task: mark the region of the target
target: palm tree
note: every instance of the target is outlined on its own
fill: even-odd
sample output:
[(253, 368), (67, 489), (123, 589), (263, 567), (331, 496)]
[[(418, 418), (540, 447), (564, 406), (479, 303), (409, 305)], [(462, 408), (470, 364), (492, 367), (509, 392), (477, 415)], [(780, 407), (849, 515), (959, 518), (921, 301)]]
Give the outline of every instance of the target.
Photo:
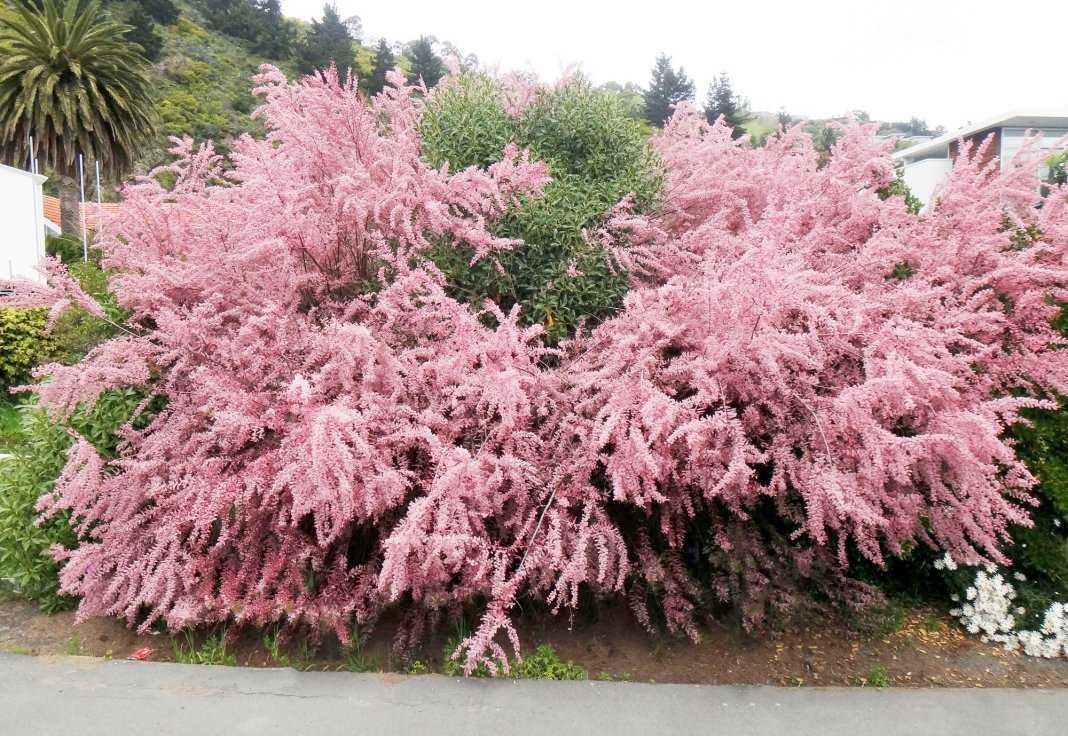
[[(65, 232), (76, 232), (79, 227), (75, 176), (79, 154), (95, 157), (112, 176), (126, 170), (136, 157), (139, 145), (152, 132), (152, 107), (147, 69), (140, 47), (124, 38), (129, 29), (102, 12), (99, 0), (43, 0), (37, 3), (12, 3), (6, 10), (0, 5), (0, 156), (21, 165), (32, 155), (52, 166), (60, 180), (61, 226)], [(31, 135), (35, 151), (28, 150)]]

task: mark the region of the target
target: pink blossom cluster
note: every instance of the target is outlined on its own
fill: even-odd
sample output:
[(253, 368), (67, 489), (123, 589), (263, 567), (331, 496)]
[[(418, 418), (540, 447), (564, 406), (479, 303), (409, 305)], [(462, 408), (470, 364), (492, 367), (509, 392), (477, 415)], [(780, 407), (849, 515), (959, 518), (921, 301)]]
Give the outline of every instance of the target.
[(442, 275), (420, 254), (433, 245), (463, 244), (481, 257), (521, 244), (494, 236), (492, 222), (522, 197), (539, 195), (546, 170), (515, 149), (489, 169), (434, 170), (420, 159), (420, 98), (398, 78), (368, 106), (353, 87), (330, 77), (291, 83), (267, 68), (259, 81), (267, 139), (238, 141), (227, 163), (208, 148), (178, 143), (171, 189), (148, 177), (134, 182), (101, 244), (120, 304), (132, 313), (128, 331), (73, 366), (47, 366), (40, 400), (59, 417), (111, 387), (135, 385), (168, 398), (166, 408), (144, 429), (127, 428), (119, 457), (110, 461), (80, 440), (42, 512), (70, 511), (84, 542), (63, 555), (62, 589), (82, 598), (78, 616), (121, 615), (144, 628), (162, 618), (173, 628), (220, 621), (327, 624), (343, 639), (397, 602), (409, 613), (405, 636), (415, 637), (443, 611), (484, 604), (482, 624), (463, 645), (467, 668), (507, 661), (501, 639), (518, 642), (509, 612), (520, 597), (538, 598), (556, 609), (577, 607), (583, 590), (625, 595), (642, 621), (652, 626), (654, 600), (670, 629), (697, 636), (697, 615), (709, 597), (741, 601), (754, 622), (764, 607), (788, 605), (784, 575), (823, 575), (843, 597), (856, 593), (845, 576), (851, 552), (877, 563), (919, 541), (966, 561), (1005, 561), (1009, 525), (1026, 522), (1032, 478), (1003, 431), (1025, 407), (1052, 406), (1042, 397), (1068, 391), (1068, 353), (1050, 322), (1068, 295), (1068, 191), (1056, 188), (1043, 201), (1035, 184), (1039, 152), (1027, 147), (1005, 172), (966, 146), (935, 204), (920, 217), (908, 213), (901, 198), (879, 196), (895, 175), (888, 151), (869, 126), (847, 126), (825, 166), (800, 128), (788, 129), (756, 149), (684, 107), (653, 141), (668, 174), (665, 201), (657, 216), (633, 216), (621, 202), (598, 237), (631, 275), (633, 286), (620, 313), (549, 354), (533, 329), (487, 302), (481, 315), (447, 294)]

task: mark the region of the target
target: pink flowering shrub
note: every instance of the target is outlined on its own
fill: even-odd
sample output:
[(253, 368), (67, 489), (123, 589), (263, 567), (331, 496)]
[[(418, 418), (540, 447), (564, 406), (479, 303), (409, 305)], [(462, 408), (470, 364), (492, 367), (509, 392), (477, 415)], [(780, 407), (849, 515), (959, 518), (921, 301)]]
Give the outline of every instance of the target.
[[(803, 572), (816, 562), (844, 569), (850, 549), (876, 563), (917, 540), (960, 558), (1003, 560), (1010, 524), (1027, 524), (1028, 490), (1035, 482), (1003, 435), (1025, 407), (1054, 406), (1035, 397), (1065, 392), (1068, 364), (1063, 337), (1049, 325), (1065, 298), (1068, 203), (1063, 188), (1040, 204), (1036, 180), (1038, 151), (1026, 150), (1006, 173), (981, 164), (983, 151), (964, 151), (932, 210), (921, 218), (907, 214), (903, 199), (878, 196), (894, 176), (886, 145), (875, 142), (871, 127), (847, 128), (827, 166), (820, 168), (809, 140), (795, 127), (756, 150), (731, 139), (729, 128), (708, 126), (691, 109), (678, 112), (656, 143), (671, 175), (666, 213), (657, 219), (630, 216), (621, 207), (609, 229), (624, 240), (618, 248), (636, 283), (622, 313), (575, 346), (563, 376), (574, 407), (568, 422), (568, 489), (586, 483), (588, 494), (605, 493), (648, 514), (649, 534), (661, 537), (659, 565), (669, 558), (682, 570), (681, 552), (698, 518), (720, 567), (713, 575), (714, 590), (722, 596), (779, 585), (768, 557), (773, 551)], [(668, 621), (684, 628), (694, 601), (664, 584)], [(755, 515), (771, 511), (775, 524), (754, 524)], [(1030, 226), (1037, 239), (1022, 246), (1018, 235)]]
[[(462, 647), (466, 669), (508, 662), (502, 639), (518, 640), (509, 613), (520, 596), (542, 599), (554, 609), (577, 607), (583, 589), (626, 595), (640, 620), (697, 636), (697, 617), (716, 598), (741, 603), (748, 623), (797, 602), (789, 581), (818, 575), (832, 598), (854, 601), (866, 592), (846, 577), (851, 553), (877, 563), (918, 541), (966, 560), (1006, 561), (1009, 524), (1025, 523), (1033, 480), (1004, 433), (1026, 407), (1050, 407), (1042, 397), (1068, 390), (1068, 354), (1049, 322), (1067, 296), (1068, 194), (1059, 188), (1040, 204), (1031, 149), (1003, 174), (966, 150), (929, 213), (910, 215), (901, 199), (878, 194), (895, 176), (886, 148), (863, 126), (848, 127), (823, 168), (807, 136), (795, 127), (755, 150), (684, 108), (654, 141), (667, 173), (665, 206), (654, 216), (633, 214), (622, 201), (595, 241), (613, 253), (633, 284), (618, 314), (551, 352), (518, 312), (485, 302), (495, 328), (446, 292), (444, 277), (424, 254), (452, 246), (481, 259), (524, 244), (494, 234), (492, 222), (543, 190), (546, 170), (514, 147), (492, 166), (451, 171), (426, 164), (417, 128), (424, 101), (397, 79), (367, 107), (352, 86), (311, 78), (291, 85), (269, 68), (259, 80), (267, 139), (238, 141), (228, 167), (209, 148), (179, 143), (170, 191), (148, 177), (131, 185), (101, 244), (119, 302), (131, 315), (127, 329), (74, 366), (49, 366), (37, 393), (53, 416), (62, 417), (111, 388), (135, 386), (168, 402), (144, 429), (127, 428), (117, 458), (104, 458), (84, 439), (76, 442), (54, 492), (39, 501), (43, 514), (68, 511), (83, 542), (63, 551), (62, 590), (82, 598), (78, 616), (119, 615), (145, 629), (160, 618), (173, 628), (220, 621), (328, 624), (343, 639), (396, 602), (409, 614), (402, 638), (414, 639), (444, 611), (482, 605), (482, 623)], [(81, 301), (83, 295), (60, 277), (53, 290), (17, 291), (18, 304)]]

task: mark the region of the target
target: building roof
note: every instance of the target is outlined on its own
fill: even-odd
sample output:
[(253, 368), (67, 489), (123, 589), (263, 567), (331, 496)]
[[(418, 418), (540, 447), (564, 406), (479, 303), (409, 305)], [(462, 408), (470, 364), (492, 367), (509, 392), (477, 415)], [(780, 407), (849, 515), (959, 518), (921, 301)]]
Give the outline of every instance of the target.
[(42, 183), (46, 180), (47, 177), (4, 164), (0, 164), (0, 173), (9, 174), (17, 174), (26, 177), (32, 178)]
[[(98, 207), (96, 203), (82, 203), (87, 229), (96, 230), (100, 215), (108, 216), (115, 213), (121, 205), (117, 203), (103, 203)], [(48, 195), (43, 195), (43, 205), (44, 217), (53, 223), (58, 224), (61, 220), (59, 199)]]
[(948, 157), (950, 144), (960, 139), (995, 128), (1014, 127), (1034, 129), (1045, 128), (1068, 128), (1068, 106), (1045, 110), (1030, 108), (1013, 110), (994, 117), (939, 136), (893, 153), (894, 160), (911, 160), (935, 157)]

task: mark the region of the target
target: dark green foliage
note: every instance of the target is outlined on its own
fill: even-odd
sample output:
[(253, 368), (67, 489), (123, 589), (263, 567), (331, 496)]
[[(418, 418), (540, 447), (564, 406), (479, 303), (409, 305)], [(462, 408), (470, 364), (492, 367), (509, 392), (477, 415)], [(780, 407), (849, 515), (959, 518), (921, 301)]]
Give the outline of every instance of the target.
[(355, 55), (349, 29), (341, 20), (335, 5), (329, 4), (323, 8), (323, 17), (321, 21), (312, 21), (312, 28), (307, 37), (296, 48), (296, 62), (301, 72), (306, 74), (327, 68), (332, 62), (336, 64), (340, 78), (344, 81), (355, 63)]
[(903, 261), (896, 264), (888, 277), (890, 279), (904, 281), (914, 275), (915, 271), (912, 265), (907, 261)]
[(281, 12), (279, 0), (200, 0), (202, 11), (212, 27), (228, 35), (250, 42), (253, 52), (274, 59), (285, 59), (290, 54), (293, 32)]
[(19, 404), (9, 400), (5, 397), (0, 397), (0, 454), (6, 453), (21, 440), (22, 435), (19, 408)]
[(901, 176), (899, 174), (892, 182), (878, 191), (879, 196), (884, 200), (894, 196), (899, 196), (904, 198), (906, 209), (913, 214), (918, 214), (924, 204), (913, 195)]
[(256, 53), (275, 59), (285, 59), (290, 55), (293, 38), (293, 31), (282, 14), (279, 0), (254, 0), (254, 5), (259, 23), (256, 37), (253, 42), (252, 50)]
[(825, 162), (829, 158), (829, 153), (837, 141), (840, 135), (839, 129), (835, 126), (822, 121), (817, 121), (806, 124), (805, 129), (811, 135), (814, 149), (821, 154), (821, 161)]
[(388, 42), (381, 38), (375, 51), (375, 57), (373, 69), (367, 80), (364, 88), (366, 93), (372, 96), (382, 91), (386, 84), (386, 74), (397, 67), (397, 60)]
[(1068, 184), (1068, 149), (1050, 157), (1047, 162), (1048, 171), (1048, 175), (1047, 179), (1050, 184)]
[(709, 124), (713, 124), (722, 115), (726, 124), (732, 128), (732, 137), (738, 139), (746, 133), (744, 125), (749, 118), (747, 104), (734, 92), (729, 78), (725, 72), (716, 77), (708, 90), (704, 108), (704, 115)]
[(512, 664), (511, 669), (513, 677), (520, 679), (566, 680), (588, 680), (588, 673), (580, 667), (569, 661), (564, 662), (550, 645), (544, 644), (537, 647), (534, 653)]
[(483, 76), (467, 73), (434, 97), (421, 122), (425, 156), (435, 167), (447, 163), (452, 171), (474, 165), (485, 166), (499, 159), (504, 146), (511, 141), (530, 150), (532, 157), (547, 162), (552, 180), (543, 194), (502, 219), (495, 228), (503, 236), (522, 239), (525, 244), (498, 256), (501, 269), (489, 257), (470, 267), (471, 253), (464, 249), (442, 248), (431, 255), (448, 278), (455, 295), (476, 306), (489, 297), (506, 310), (520, 303), (524, 322), (544, 324), (550, 344), (573, 333), (582, 321), (594, 323), (615, 312), (626, 289), (626, 279), (600, 246), (588, 243), (582, 231), (596, 229), (607, 211), (630, 193), (638, 210), (648, 209), (658, 199), (661, 183), (660, 171), (639, 124), (631, 118), (618, 95), (594, 89), (581, 79), (541, 93), (519, 119), (510, 118), (501, 107), (495, 82)]
[(668, 56), (661, 54), (656, 60), (653, 70), (650, 85), (643, 95), (645, 116), (652, 125), (661, 126), (671, 117), (675, 105), (686, 100), (692, 100), (694, 96), (694, 84), (686, 75), (682, 67), (675, 71)]
[(406, 53), (410, 68), (408, 79), (410, 84), (417, 84), (421, 81), (428, 88), (434, 87), (446, 72), (442, 59), (435, 53), (433, 45), (435, 41), (432, 37), (422, 36), (410, 45)]
[(47, 319), (47, 309), (0, 309), (0, 400), (7, 400), (8, 388), (32, 382), (31, 370), (50, 355), (54, 347), (54, 339), (46, 333)]
[[(1032, 411), (1026, 413), (1033, 426), (1017, 425), (1012, 431), (1018, 442), (1018, 453), (1041, 482), (1034, 491), (1041, 504), (1031, 512), (1035, 525), (1030, 528), (1018, 527), (1013, 532), (1014, 545), (1007, 552), (1014, 562), (1013, 570), (1024, 572), (1027, 581), (1012, 581), (1018, 592), (1020, 605), (1026, 608), (1031, 617), (1030, 624), (1041, 624), (1041, 614), (1053, 600), (1065, 600), (1068, 595), (1068, 412), (1063, 408), (1057, 411)], [(1065, 400), (1061, 397), (1062, 408)]]
[(35, 525), (36, 516), (35, 505), (40, 496), (50, 491), (62, 468), (71, 440), (63, 428), (49, 422), (42, 412), (27, 406), (22, 419), (22, 441), (14, 450), (13, 457), (0, 461), (0, 578), (18, 594), (40, 603), (43, 609), (51, 611), (69, 607), (72, 601), (58, 594), (58, 567), (48, 553), (53, 543), (71, 547), (77, 542), (66, 518), (56, 517), (39, 526)]
[(143, 54), (148, 61), (156, 61), (160, 55), (163, 43), (161, 36), (156, 31), (153, 17), (140, 5), (133, 5), (123, 18), (129, 29), (126, 33), (126, 38), (131, 42), (140, 46)]
[(46, 240), (46, 251), (47, 255), (57, 257), (65, 264), (69, 265), (83, 260), (84, 256), (83, 244), (80, 238), (72, 235), (65, 235), (55, 236), (49, 235)]
[(117, 327), (125, 318), (125, 313), (117, 304), (114, 296), (108, 289), (107, 276), (94, 261), (84, 262), (79, 260), (69, 266), (69, 271), (85, 291), (104, 307), (108, 320), (103, 320), (77, 308), (67, 310), (57, 320), (51, 331), (49, 360), (69, 365), (79, 361), (94, 347), (117, 333)]
[(170, 25), (176, 22), (179, 16), (179, 11), (173, 0), (139, 0), (139, 3), (152, 18), (158, 23), (164, 25)]
[[(38, 525), (36, 507), (37, 499), (51, 491), (62, 469), (72, 438), (64, 427), (52, 422), (32, 403), (21, 407), (21, 425), (18, 442), (7, 450), (14, 456), (0, 462), (0, 584), (11, 587), (17, 594), (40, 603), (44, 610), (53, 611), (72, 606), (74, 601), (58, 593), (57, 565), (48, 552), (55, 544), (71, 548), (78, 542), (66, 514), (61, 513)], [(78, 411), (68, 424), (105, 453), (113, 456), (120, 441), (115, 432), (126, 423), (141, 400), (141, 395), (132, 388), (105, 393), (92, 409)]]

